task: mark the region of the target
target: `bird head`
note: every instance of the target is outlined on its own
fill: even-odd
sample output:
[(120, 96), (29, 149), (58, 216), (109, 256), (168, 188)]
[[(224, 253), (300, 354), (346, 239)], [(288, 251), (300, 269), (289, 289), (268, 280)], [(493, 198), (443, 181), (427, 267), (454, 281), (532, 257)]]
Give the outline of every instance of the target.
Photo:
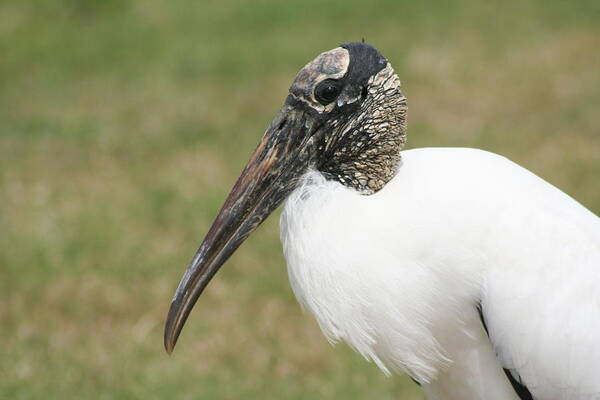
[(373, 194), (382, 188), (395, 174), (400, 160), (400, 151), (405, 141), (407, 101), (400, 90), (400, 81), (387, 60), (373, 47), (364, 43), (348, 43), (320, 55), (300, 70), (293, 82), (283, 106), (271, 123), (231, 191), (207, 234), (181, 280), (171, 304), (165, 327), (164, 344), (168, 353), (172, 351), (190, 312), (205, 287), (221, 266), (258, 225), (264, 221), (298, 185), (301, 177), (309, 170), (318, 170), (328, 179), (337, 181), (365, 195)]

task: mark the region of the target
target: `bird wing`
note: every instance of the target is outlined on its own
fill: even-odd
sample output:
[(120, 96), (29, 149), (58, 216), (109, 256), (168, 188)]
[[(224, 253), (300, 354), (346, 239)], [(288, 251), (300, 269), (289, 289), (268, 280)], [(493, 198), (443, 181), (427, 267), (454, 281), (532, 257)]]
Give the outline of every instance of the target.
[[(479, 150), (455, 149), (421, 149), (404, 152), (406, 169), (399, 172), (399, 181), (405, 178), (417, 180), (420, 189), (412, 191), (423, 194), (423, 206), (431, 215), (433, 209), (444, 210), (439, 218), (443, 229), (454, 231), (456, 239), (449, 237), (447, 241), (435, 240), (435, 248), (444, 248), (444, 254), (456, 253), (469, 246), (473, 254), (480, 254), (484, 264), (480, 307), (490, 339), (502, 367), (509, 371), (514, 382), (524, 385), (535, 399), (600, 399), (600, 252), (600, 219), (575, 200), (534, 174), (501, 156)], [(429, 204), (436, 193), (440, 199), (437, 204)], [(453, 248), (450, 244), (463, 245), (462, 249)], [(426, 185), (436, 188), (428, 191), (422, 188)], [(427, 227), (436, 226), (428, 222)]]
[(510, 372), (513, 384), (523, 397), (528, 395), (519, 384), (527, 387), (535, 399), (596, 399), (600, 398), (600, 275), (600, 219), (573, 199), (545, 181), (513, 163), (506, 161), (499, 179), (504, 180), (506, 174), (511, 178), (502, 183), (513, 197), (495, 218), (496, 242), (488, 247), (489, 273), (485, 280), (481, 306), (488, 333), (502, 366)]

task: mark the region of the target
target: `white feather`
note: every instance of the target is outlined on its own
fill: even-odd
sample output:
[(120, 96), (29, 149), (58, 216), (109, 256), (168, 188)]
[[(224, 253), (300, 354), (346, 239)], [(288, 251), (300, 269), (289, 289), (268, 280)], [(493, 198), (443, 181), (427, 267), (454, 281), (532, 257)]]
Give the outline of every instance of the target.
[[(281, 219), (281, 237), (292, 287), (300, 303), (313, 313), (330, 342), (345, 341), (387, 373), (405, 371), (422, 383), (429, 398), (477, 398), (491, 390), (499, 398), (510, 398), (510, 387), (500, 367), (506, 367), (522, 379), (536, 399), (600, 399), (600, 290), (600, 219), (564, 193), (519, 166), (498, 155), (471, 149), (431, 149), (402, 151), (403, 163), (396, 177), (375, 195), (364, 196), (334, 181), (328, 181), (316, 170), (304, 175), (301, 186), (288, 197)], [(453, 397), (441, 397), (438, 393), (460, 374), (467, 375), (466, 389)], [(492, 344), (483, 331), (474, 307), (481, 303)]]

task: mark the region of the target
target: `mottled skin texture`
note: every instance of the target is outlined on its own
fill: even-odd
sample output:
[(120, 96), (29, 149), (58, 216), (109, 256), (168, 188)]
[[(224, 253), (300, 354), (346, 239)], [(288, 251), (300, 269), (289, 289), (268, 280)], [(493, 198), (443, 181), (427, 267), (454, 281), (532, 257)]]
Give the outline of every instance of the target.
[(359, 112), (350, 119), (344, 121), (336, 120), (332, 128), (339, 133), (332, 135), (324, 150), (328, 158), (318, 169), (329, 179), (337, 180), (344, 185), (355, 189), (364, 194), (373, 194), (382, 188), (395, 175), (400, 164), (400, 151), (406, 142), (406, 118), (407, 106), (406, 99), (400, 90), (400, 81), (389, 64), (370, 80), (361, 103)]
[[(319, 141), (313, 167), (319, 170), (329, 179), (335, 180), (364, 194), (373, 194), (382, 188), (395, 174), (400, 163), (400, 152), (406, 140), (406, 116), (407, 108), (406, 99), (400, 89), (400, 82), (391, 65), (374, 49), (367, 45), (348, 44), (322, 54), (308, 64), (299, 72), (290, 89), (290, 95), (285, 103), (291, 107), (304, 109), (313, 114), (313, 119), (322, 121), (322, 125), (314, 137)], [(321, 104), (315, 97), (314, 92), (319, 83), (327, 79), (333, 79), (342, 83), (342, 90), (335, 100), (328, 104)]]
[(344, 77), (348, 71), (350, 60), (349, 52), (343, 48), (339, 47), (321, 54), (301, 69), (295, 78), (289, 90), (290, 94), (295, 98), (305, 101), (310, 107), (320, 112), (327, 111), (331, 111), (334, 105), (325, 106), (318, 102), (314, 96), (314, 90), (316, 85), (326, 79), (340, 79)]

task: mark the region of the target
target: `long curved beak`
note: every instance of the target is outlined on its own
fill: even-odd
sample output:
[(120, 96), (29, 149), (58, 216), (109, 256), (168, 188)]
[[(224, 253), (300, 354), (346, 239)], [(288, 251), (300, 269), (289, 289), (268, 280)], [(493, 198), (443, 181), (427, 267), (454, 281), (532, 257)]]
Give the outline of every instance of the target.
[(166, 321), (164, 336), (164, 345), (167, 352), (171, 353), (190, 312), (206, 286), (222, 265), (259, 224), (269, 216), (296, 186), (299, 176), (307, 169), (311, 151), (309, 129), (305, 113), (286, 105), (272, 122), (239, 178), (233, 187), (212, 226), (200, 246), (182, 278), (172, 301)]

